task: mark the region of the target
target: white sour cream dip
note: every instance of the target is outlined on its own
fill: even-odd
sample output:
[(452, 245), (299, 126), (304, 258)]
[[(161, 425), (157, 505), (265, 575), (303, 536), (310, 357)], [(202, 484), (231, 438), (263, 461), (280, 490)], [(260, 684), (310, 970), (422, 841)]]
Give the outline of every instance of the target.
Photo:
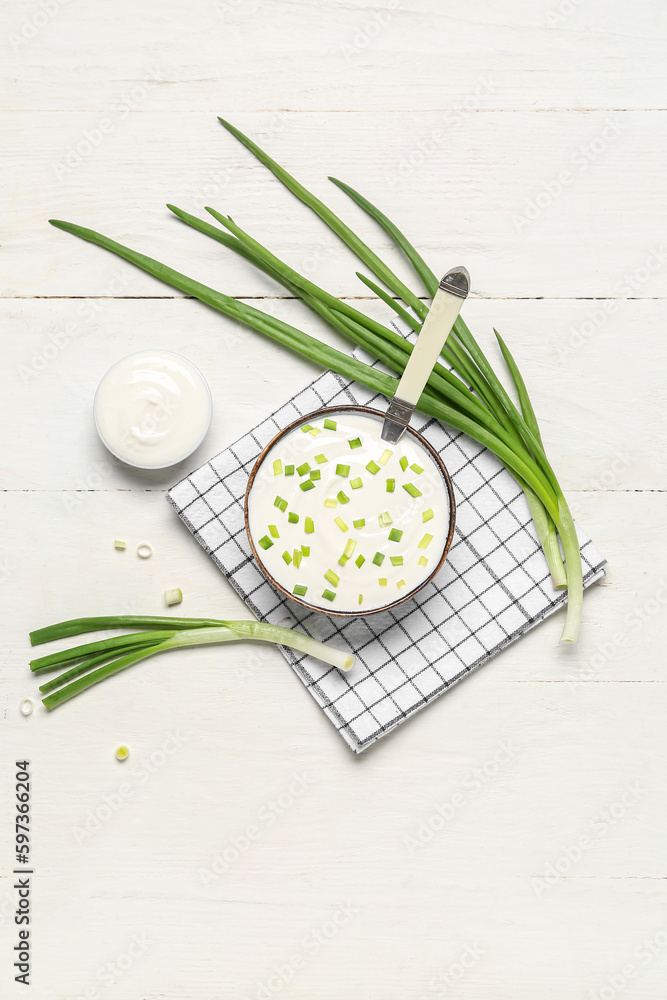
[(125, 463), (141, 469), (160, 469), (175, 465), (190, 455), (201, 443), (209, 428), (212, 415), (212, 401), (209, 387), (199, 370), (182, 356), (166, 351), (145, 351), (130, 355), (117, 362), (105, 375), (99, 384), (94, 401), (94, 419), (99, 434), (107, 449)]
[(354, 409), (342, 409), (331, 413), (314, 415), (278, 440), (262, 459), (248, 496), (248, 522), (250, 534), (263, 569), (288, 593), (326, 613), (370, 613), (402, 599), (414, 592), (429, 578), (441, 560), (449, 532), (451, 515), (448, 489), (440, 468), (420, 439), (407, 431), (396, 446), (381, 441), (382, 420)]

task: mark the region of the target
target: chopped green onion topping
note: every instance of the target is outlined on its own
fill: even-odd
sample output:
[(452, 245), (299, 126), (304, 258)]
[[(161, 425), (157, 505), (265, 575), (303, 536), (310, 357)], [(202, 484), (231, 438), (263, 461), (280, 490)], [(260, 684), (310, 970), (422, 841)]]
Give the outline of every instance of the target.
[(276, 525), (269, 525), (269, 531), (271, 536), (275, 538), (280, 538), (278, 529)]
[(357, 542), (353, 539), (348, 539), (345, 547), (344, 554), (349, 558), (351, 557), (356, 548)]
[(265, 550), (266, 550), (273, 546), (273, 541), (269, 537), (265, 535), (260, 539), (258, 544)]
[(274, 501), (274, 506), (280, 508), (282, 503), (283, 502), (281, 497), (277, 495)]
[(295, 567), (299, 569), (303, 556), (301, 549), (296, 549), (296, 547), (293, 551), (293, 562)]
[(350, 498), (341, 490), (337, 495), (337, 499), (341, 504), (345, 504), (349, 502)]
[(329, 568), (324, 574), (325, 578), (332, 586), (337, 587), (340, 581), (339, 575)]
[(393, 453), (393, 451), (387, 448), (383, 453), (379, 460), (381, 465), (386, 465), (386, 464)]
[(355, 449), (361, 447), (362, 445), (361, 439), (359, 437), (349, 440), (349, 445), (351, 449)]
[(364, 527), (366, 522), (364, 518), (360, 518), (353, 521), (353, 523), (354, 527), (358, 529)]
[(407, 457), (404, 456), (400, 458), (399, 463), (401, 467), (402, 471), (405, 471), (408, 465), (408, 461)]
[(299, 484), (301, 490), (305, 492), (315, 488), (315, 484), (312, 479), (309, 478), (308, 480), (305, 480)]
[(339, 516), (334, 519), (334, 521), (341, 531), (345, 532), (348, 531), (348, 526), (340, 516)]
[(282, 553), (282, 557), (284, 561), (287, 565), (291, 564), (292, 560), (292, 557), (290, 553), (286, 550)]
[(172, 606), (182, 603), (183, 596), (181, 588), (172, 588), (164, 591), (164, 598), (167, 606)]
[(418, 565), (422, 567), (426, 567), (428, 563), (428, 558), (424, 556), (420, 556), (418, 560)]
[(340, 476), (345, 477), (349, 476), (350, 469), (350, 465), (341, 464), (337, 464), (336, 469), (336, 475)]
[(317, 481), (321, 479), (321, 474), (319, 469), (315, 469), (317, 470), (312, 470), (309, 475), (311, 481)]
[(387, 585), (387, 578), (379, 578), (378, 582), (380, 586), (386, 587)]
[(305, 596), (307, 592), (307, 586), (299, 584), (296, 584), (293, 590), (293, 594), (300, 596)]
[(393, 527), (390, 531), (388, 536), (389, 540), (397, 542), (401, 540), (404, 531)]
[(425, 523), (434, 517), (434, 513), (433, 509), (427, 509), (422, 512), (422, 519), (423, 523)]
[(302, 545), (301, 548), (302, 553), (304, 557), (308, 557), (310, 554), (310, 546), (304, 545)]
[(380, 471), (380, 467), (374, 460), (370, 460), (366, 465), (366, 469), (374, 475)]
[(315, 460), (318, 464), (322, 464), (327, 462), (328, 461), (326, 457), (323, 453), (321, 453), (315, 456)]
[(357, 489), (362, 488), (363, 482), (361, 477), (356, 477), (350, 480), (350, 485), (352, 489)]
[(365, 562), (365, 557), (361, 554), (360, 554), (355, 561), (357, 567), (361, 568)]
[(403, 565), (403, 556), (391, 556), (390, 558), (393, 566), (398, 566)]
[(114, 548), (118, 550), (125, 550), (126, 548), (126, 542), (121, 540), (114, 540)]
[(333, 602), (335, 599), (336, 594), (332, 591), (327, 589), (323, 592), (322, 597), (327, 600)]
[(378, 551), (375, 554), (373, 558), (373, 564), (380, 566), (383, 562), (385, 558), (384, 554)]
[(410, 465), (410, 467), (415, 473), (419, 475), (423, 473), (423, 468), (416, 463), (414, 463)]
[(288, 506), (288, 501), (285, 499), (281, 498), (280, 503), (279, 505), (278, 505), (281, 512), (285, 512)]
[(406, 586), (406, 581), (403, 579), (401, 579), (401, 580), (397, 582), (397, 587), (400, 589)]
[(305, 462), (297, 467), (296, 471), (300, 476), (304, 476), (310, 471), (310, 467), (309, 463)]
[(378, 520), (381, 527), (392, 525), (393, 521), (388, 512), (383, 512), (385, 513), (380, 514)]
[(328, 508), (335, 508), (338, 504), (338, 500), (335, 498), (327, 497), (324, 502), (324, 506)]
[(358, 600), (358, 604), (361, 605), (363, 602), (363, 594), (359, 594)]
[(412, 483), (403, 484), (403, 489), (408, 492), (410, 496), (414, 498), (422, 496), (422, 492)]
[(314, 533), (314, 523), (311, 517), (305, 516), (305, 523), (304, 527), (305, 533)]
[(395, 479), (391, 478), (386, 480), (386, 492), (393, 493), (395, 489)]
[(349, 557), (345, 556), (345, 554), (342, 554), (338, 560), (338, 564), (344, 567), (349, 560)]
[(310, 435), (314, 437), (316, 437), (320, 432), (321, 434), (321, 428), (313, 427), (311, 427), (309, 431)]
[(273, 462), (273, 471), (275, 476), (282, 474), (283, 469), (281, 460), (279, 458)]
[(337, 422), (329, 418), (325, 418), (324, 423), (324, 429), (337, 430)]
[(299, 521), (299, 516), (297, 513), (293, 512), (289, 512), (288, 517), (288, 522), (291, 523), (298, 523)]
[(304, 433), (307, 433), (313, 429), (311, 424), (306, 424), (301, 427), (301, 431)]
[(426, 549), (432, 540), (434, 535), (426, 533), (418, 544), (418, 547), (422, 549)]
[(295, 466), (293, 465), (286, 465), (284, 468), (284, 473), (286, 476), (290, 476), (294, 474), (295, 470)]

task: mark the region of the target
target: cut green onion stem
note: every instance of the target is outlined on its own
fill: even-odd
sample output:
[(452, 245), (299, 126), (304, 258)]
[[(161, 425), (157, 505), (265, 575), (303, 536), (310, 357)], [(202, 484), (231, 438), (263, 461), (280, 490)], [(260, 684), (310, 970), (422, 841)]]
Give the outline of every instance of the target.
[(337, 464), (336, 469), (336, 475), (343, 477), (349, 477), (350, 467), (351, 466), (343, 464)]
[(300, 489), (305, 492), (306, 492), (315, 488), (315, 483), (311, 478), (305, 480), (299, 484)]
[(403, 484), (403, 489), (408, 492), (410, 496), (414, 498), (422, 496), (422, 492), (412, 483)]
[(345, 532), (349, 530), (348, 526), (344, 520), (339, 516), (334, 519), (334, 523), (339, 527), (341, 531)]
[(324, 423), (324, 429), (337, 430), (337, 422), (329, 418), (325, 418)]
[(288, 517), (288, 522), (291, 523), (298, 523), (299, 521), (299, 515), (295, 512), (289, 512)]
[(279, 458), (273, 462), (273, 471), (275, 476), (282, 474), (283, 469), (281, 460)]
[(366, 465), (366, 469), (374, 475), (380, 471), (380, 467), (374, 460), (370, 460)]
[(310, 517), (306, 516), (304, 526), (305, 533), (314, 533), (314, 520)]

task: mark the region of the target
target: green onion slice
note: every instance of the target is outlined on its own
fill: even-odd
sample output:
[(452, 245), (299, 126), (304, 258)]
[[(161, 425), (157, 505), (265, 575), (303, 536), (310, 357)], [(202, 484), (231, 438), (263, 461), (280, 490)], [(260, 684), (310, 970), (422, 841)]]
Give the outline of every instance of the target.
[(300, 548), (299, 549), (295, 548), (293, 551), (293, 557), (292, 555), (294, 566), (298, 569), (300, 565), (303, 557), (303, 554)]
[(273, 461), (273, 471), (275, 476), (282, 474), (283, 469), (281, 459), (276, 459), (278, 460)]
[(282, 553), (282, 557), (284, 561), (287, 565), (291, 564), (292, 560), (292, 557), (290, 553), (286, 550)]
[(386, 492), (393, 493), (395, 489), (395, 479), (391, 478), (386, 480)]
[(321, 473), (319, 469), (315, 469), (317, 470), (313, 470), (309, 473), (309, 477), (311, 481), (317, 481), (321, 479)]
[(293, 464), (291, 465), (286, 465), (284, 468), (284, 473), (287, 477), (288, 476), (294, 475), (295, 470), (295, 466)]
[(345, 504), (349, 502), (350, 499), (342, 490), (338, 492), (337, 497), (338, 501), (342, 504)]
[(357, 567), (361, 568), (365, 562), (365, 558), (362, 554), (358, 554), (360, 555), (356, 558), (355, 563)]
[(408, 492), (410, 496), (414, 498), (422, 496), (422, 492), (412, 483), (403, 484), (403, 489)]
[(299, 484), (301, 490), (305, 492), (311, 490), (315, 488), (315, 484), (312, 479), (309, 478), (308, 480), (305, 480)]
[(357, 437), (357, 438), (353, 439), (348, 442), (351, 449), (356, 449), (362, 446), (361, 438)]
[(271, 536), (275, 538), (280, 538), (278, 529), (276, 525), (269, 525), (269, 531)]
[(336, 469), (336, 475), (344, 477), (349, 477), (350, 467), (351, 466), (343, 464), (337, 464)]
[(393, 453), (393, 451), (389, 449), (385, 449), (385, 450), (379, 460), (381, 465), (386, 465), (386, 464)]
[(322, 595), (323, 598), (331, 602), (335, 601), (336, 593), (328, 589), (325, 589)]
[(380, 514), (378, 519), (380, 527), (390, 526), (393, 522), (393, 521), (388, 512), (383, 512), (385, 513)]
[(415, 473), (419, 475), (423, 473), (423, 468), (416, 463), (414, 463), (410, 465), (410, 467)]
[(299, 516), (297, 513), (293, 512), (289, 512), (288, 517), (288, 522), (291, 523), (298, 523), (299, 521)]
[(372, 561), (376, 566), (381, 566), (385, 558), (385, 554), (381, 553), (382, 552), (377, 551), (374, 556)]
[(338, 504), (338, 500), (335, 498), (327, 497), (324, 502), (324, 506), (328, 508), (336, 508)]
[(329, 418), (325, 418), (324, 423), (324, 429), (337, 430), (337, 422)]
[(334, 521), (341, 531), (345, 532), (349, 530), (348, 526), (340, 516), (339, 516), (334, 519)]
[(396, 528), (392, 528), (389, 533), (388, 538), (392, 541), (399, 542), (403, 535), (403, 530), (401, 530)]
[(380, 467), (375, 461), (371, 460), (366, 464), (366, 469), (374, 475), (380, 471)]
[(310, 471), (310, 467), (309, 463), (305, 462), (298, 466), (296, 470), (299, 475), (302, 476), (306, 475)]
[(329, 568), (324, 574), (325, 578), (332, 586), (337, 587), (340, 581), (339, 575)]
[(432, 508), (422, 511), (422, 519), (423, 523), (425, 523), (434, 517), (434, 512)]
[(434, 535), (426, 533), (418, 544), (418, 547), (422, 549), (426, 549), (432, 540)]
[(304, 557), (308, 557), (310, 554), (310, 546), (306, 545), (302, 545), (301, 548), (302, 553)]
[(364, 518), (360, 518), (353, 521), (353, 524), (355, 528), (359, 529), (365, 526), (365, 522), (366, 523)]
[(307, 516), (305, 518), (305, 522), (304, 527), (305, 533), (314, 533), (314, 522), (312, 518)]
[(323, 464), (327, 462), (328, 460), (324, 454), (322, 453), (321, 453), (315, 456), (315, 461), (319, 464)]
[(390, 559), (393, 566), (398, 566), (403, 565), (403, 556), (391, 556)]
[(297, 596), (305, 596), (307, 592), (307, 586), (299, 584), (296, 584), (293, 590), (293, 594)]
[(273, 541), (269, 537), (265, 535), (259, 540), (258, 544), (265, 550), (266, 550), (273, 546)]
[(408, 461), (407, 457), (403, 456), (402, 456), (399, 461), (402, 471), (405, 471), (408, 465)]
[(355, 490), (363, 487), (363, 482), (361, 477), (354, 477), (350, 482), (350, 487)]

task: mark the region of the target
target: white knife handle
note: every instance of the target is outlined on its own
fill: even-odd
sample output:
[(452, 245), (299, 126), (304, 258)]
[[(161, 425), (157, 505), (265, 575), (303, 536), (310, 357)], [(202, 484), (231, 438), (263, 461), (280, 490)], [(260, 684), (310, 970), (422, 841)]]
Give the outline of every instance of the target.
[(439, 288), (435, 296), (395, 393), (397, 397), (413, 405), (417, 403), (429, 378), (462, 306), (464, 299), (457, 295)]

